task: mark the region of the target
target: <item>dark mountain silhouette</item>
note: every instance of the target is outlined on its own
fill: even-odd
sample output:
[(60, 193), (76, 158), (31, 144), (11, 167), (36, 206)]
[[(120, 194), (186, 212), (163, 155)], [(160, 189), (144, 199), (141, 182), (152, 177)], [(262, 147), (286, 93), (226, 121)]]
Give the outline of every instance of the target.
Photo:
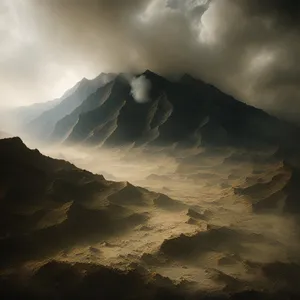
[[(81, 104), (73, 111), (59, 120), (58, 119), (51, 137), (55, 140), (76, 143), (111, 146), (117, 146), (131, 144), (138, 146), (144, 144), (151, 146), (167, 146), (175, 144), (179, 147), (192, 147), (202, 145), (230, 145), (243, 146), (267, 144), (279, 145), (284, 148), (294, 148), (298, 144), (299, 128), (295, 126), (270, 115), (261, 110), (245, 104), (222, 92), (213, 86), (186, 74), (178, 82), (172, 82), (148, 70), (142, 74), (151, 84), (151, 88), (149, 92), (149, 101), (145, 103), (137, 103), (132, 95), (130, 81), (121, 75), (102, 87), (98, 88), (96, 92), (85, 99), (80, 99)], [(47, 120), (42, 115), (40, 119)], [(61, 110), (57, 106), (56, 111)]]

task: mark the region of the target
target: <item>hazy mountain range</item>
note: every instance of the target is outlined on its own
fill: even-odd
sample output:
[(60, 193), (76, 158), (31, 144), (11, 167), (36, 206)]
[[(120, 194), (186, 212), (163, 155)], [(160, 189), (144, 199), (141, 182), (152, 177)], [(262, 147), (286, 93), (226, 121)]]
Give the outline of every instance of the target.
[(51, 104), (50, 110), (42, 104), (42, 113), (35, 117), (30, 120), (27, 124), (27, 130), (32, 134), (40, 138), (46, 138), (52, 133), (57, 122), (64, 117), (70, 113), (76, 108), (82, 104), (89, 95), (93, 93), (99, 88), (104, 85), (115, 76), (112, 74), (101, 74), (94, 79), (90, 80), (84, 78), (73, 87), (67, 91), (60, 99), (50, 102)]
[[(92, 80), (83, 79), (67, 92), (62, 98), (51, 103), (50, 109), (44, 104), (42, 113), (26, 124), (25, 131), (40, 139), (62, 143), (72, 143), (99, 146), (103, 145), (108, 146), (133, 145), (137, 147), (142, 145), (157, 146), (195, 147), (201, 145), (248, 145), (258, 143), (269, 143), (287, 147), (293, 147), (298, 143), (299, 127), (280, 120), (260, 110), (245, 104), (225, 94), (213, 86), (185, 75), (178, 81), (170, 81), (150, 71), (146, 71), (142, 74), (131, 76), (124, 74), (101, 74), (96, 78)], [(145, 102), (141, 103), (135, 99), (135, 89), (139, 89), (147, 98)], [(139, 86), (133, 86), (133, 82), (137, 77), (142, 79)], [(29, 110), (35, 110), (33, 105)]]

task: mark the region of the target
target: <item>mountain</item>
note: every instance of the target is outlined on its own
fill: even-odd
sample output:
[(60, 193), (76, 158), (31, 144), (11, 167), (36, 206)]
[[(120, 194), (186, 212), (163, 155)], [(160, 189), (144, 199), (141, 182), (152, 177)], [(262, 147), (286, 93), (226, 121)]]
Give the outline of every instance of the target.
[[(59, 98), (45, 102), (35, 103), (31, 105), (24, 106), (6, 109), (0, 111), (0, 124), (1, 128), (4, 128), (15, 133), (20, 133), (24, 134), (28, 129), (28, 123), (29, 123), (36, 119), (40, 116), (45, 112), (52, 109), (69, 96), (74, 93), (77, 88), (79, 84), (78, 82), (76, 85), (68, 90)], [(31, 134), (32, 134), (32, 130), (29, 130)]]
[(36, 118), (40, 115), (45, 111), (50, 109), (56, 106), (60, 101), (60, 99), (54, 99), (56, 100), (49, 101), (42, 103), (37, 103), (27, 106), (20, 107), (15, 109), (10, 113), (12, 113), (11, 118), (15, 118), (21, 124), (19, 125), (25, 124), (31, 121)]
[(79, 82), (76, 85), (68, 90), (59, 98), (45, 102), (35, 103), (31, 105), (13, 108), (4, 110), (0, 112), (1, 121), (1, 126), (5, 125), (9, 128), (13, 127), (14, 130), (18, 132), (25, 127), (29, 123), (40, 116), (45, 112), (53, 108), (66, 98), (72, 94), (78, 88)]
[[(78, 169), (74, 165), (62, 160), (57, 160), (44, 156), (37, 150), (29, 150), (19, 138), (0, 139), (0, 161), (1, 165), (0, 180), (1, 191), (0, 195), (1, 203), (0, 240), (1, 256), (7, 259), (1, 261), (0, 266), (19, 264), (24, 260), (41, 258), (74, 245), (94, 240), (96, 234), (101, 241), (101, 236), (107, 236), (117, 231), (121, 232), (146, 221), (146, 216), (133, 212), (128, 208), (132, 202), (141, 205), (151, 202), (160, 195), (148, 191), (125, 182), (121, 183), (106, 181), (103, 176), (93, 174), (87, 171)], [(23, 249), (21, 256), (18, 249)]]
[(95, 78), (91, 80), (84, 78), (73, 87), (64, 94), (57, 105), (45, 111), (36, 118), (31, 121), (27, 126), (27, 131), (37, 138), (44, 138), (49, 136), (52, 132), (54, 128), (56, 123), (61, 119), (70, 113), (80, 105), (87, 97), (93, 93), (100, 87), (108, 82), (114, 78), (115, 74), (106, 74), (102, 73)]
[(18, 107), (11, 112), (15, 115), (11, 116), (19, 121), (20, 125), (25, 125), (30, 122), (37, 118), (42, 114), (47, 111), (52, 109), (65, 99), (74, 93), (77, 89), (80, 84), (80, 82), (79, 81), (76, 85), (69, 89), (59, 98), (45, 102), (37, 103), (28, 106)]
[[(298, 136), (300, 131), (298, 127), (276, 118), (259, 109), (255, 108), (237, 100), (230, 96), (225, 94), (213, 86), (186, 74), (178, 82), (172, 82), (148, 70), (142, 74), (135, 76), (144, 78), (152, 85), (149, 94), (149, 101), (145, 103), (139, 103), (133, 98), (130, 80), (120, 75), (107, 84), (99, 88), (97, 92), (84, 99), (80, 99), (81, 104), (76, 107), (72, 112), (58, 120), (59, 113), (57, 114), (55, 128), (51, 137), (53, 140), (91, 145), (104, 145), (109, 147), (134, 144), (136, 148), (141, 145), (158, 146), (194, 147), (201, 145), (218, 145), (253, 146), (259, 144), (272, 144), (279, 145), (285, 148), (292, 148), (299, 144)], [(55, 109), (59, 112), (59, 106)]]

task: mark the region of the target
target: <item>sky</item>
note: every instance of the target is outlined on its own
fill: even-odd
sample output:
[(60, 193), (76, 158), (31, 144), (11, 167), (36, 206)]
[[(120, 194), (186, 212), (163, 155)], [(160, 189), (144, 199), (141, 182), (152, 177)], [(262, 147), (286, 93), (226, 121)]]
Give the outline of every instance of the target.
[(188, 73), (215, 85), (224, 91), (245, 102), (293, 120), (300, 120), (300, 92), (298, 87), (300, 82), (300, 1), (293, 0), (54, 0), (0, 0), (0, 76), (1, 106), (14, 105), (24, 105), (51, 100), (61, 95), (83, 77), (92, 78), (103, 72), (136, 72), (148, 69), (166, 76), (177, 74)]

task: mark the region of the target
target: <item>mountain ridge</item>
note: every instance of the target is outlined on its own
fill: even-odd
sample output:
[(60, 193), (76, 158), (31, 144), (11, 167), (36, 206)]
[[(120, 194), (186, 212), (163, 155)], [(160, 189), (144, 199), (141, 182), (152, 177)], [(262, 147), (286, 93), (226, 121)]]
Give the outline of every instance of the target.
[[(148, 70), (135, 77), (137, 78), (142, 76), (151, 83), (150, 100), (146, 103), (137, 103), (133, 97), (131, 82), (120, 75), (114, 80), (119, 87), (108, 91), (111, 95), (101, 102), (101, 98), (105, 91), (105, 87), (99, 88), (95, 97), (99, 97), (98, 104), (94, 107), (87, 109), (83, 106), (88, 107), (87, 102), (91, 102), (91, 99), (85, 99), (77, 109), (77, 113), (73, 111), (70, 115), (76, 116), (72, 122), (72, 130), (65, 139), (66, 142), (75, 142), (73, 136), (83, 136), (75, 141), (88, 144), (95, 131), (99, 135), (104, 136), (100, 144), (104, 141), (108, 146), (130, 144), (170, 145), (174, 143), (185, 145), (198, 145), (202, 143), (223, 144), (232, 144), (242, 141), (246, 144), (266, 141), (272, 143), (278, 143), (286, 148), (300, 131), (298, 127), (278, 119), (259, 109), (239, 101), (225, 94), (213, 86), (193, 78), (188, 75), (184, 75), (182, 80), (172, 82)], [(113, 107), (119, 101), (125, 101), (123, 107), (109, 113), (115, 116), (115, 119), (108, 118), (107, 122), (103, 122), (103, 115), (109, 105), (106, 101), (112, 102), (109, 106)], [(70, 116), (66, 116), (56, 123), (61, 125)], [(54, 139), (57, 134), (55, 129), (52, 135)], [(111, 128), (109, 134), (107, 134), (107, 127)]]
[(60, 102), (52, 108), (44, 112), (39, 116), (30, 122), (26, 127), (26, 131), (31, 134), (35, 137), (42, 139), (47, 138), (53, 131), (55, 126), (58, 121), (78, 107), (89, 95), (93, 93), (101, 86), (112, 79), (115, 75), (111, 73), (109, 74), (101, 73), (100, 75), (91, 80), (84, 78), (80, 81), (73, 87), (66, 92), (63, 96)]

